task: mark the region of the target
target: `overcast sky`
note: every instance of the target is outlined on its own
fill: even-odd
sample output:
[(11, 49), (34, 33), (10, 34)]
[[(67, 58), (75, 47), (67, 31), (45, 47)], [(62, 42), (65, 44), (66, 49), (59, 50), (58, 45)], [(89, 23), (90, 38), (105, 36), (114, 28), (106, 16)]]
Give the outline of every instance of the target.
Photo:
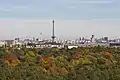
[(111, 36), (109, 37), (115, 36), (119, 36), (120, 32), (120, 8), (120, 1), (118, 0), (0, 0), (0, 39), (10, 39), (16, 36), (22, 37), (29, 36), (39, 36), (40, 32), (42, 32), (45, 37), (49, 38), (51, 35), (52, 25), (51, 20), (54, 19), (56, 20), (55, 25), (55, 35), (59, 38), (75, 38), (79, 36), (90, 36), (93, 34), (95, 34), (97, 36)]

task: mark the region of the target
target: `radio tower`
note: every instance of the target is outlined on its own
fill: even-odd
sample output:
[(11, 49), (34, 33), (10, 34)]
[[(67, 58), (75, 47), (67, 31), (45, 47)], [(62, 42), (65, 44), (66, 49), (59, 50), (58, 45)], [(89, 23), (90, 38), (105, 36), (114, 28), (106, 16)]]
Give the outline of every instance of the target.
[(52, 41), (53, 43), (55, 38), (54, 31), (54, 25), (55, 21), (53, 19), (52, 24), (53, 22), (53, 28), (52, 37)]

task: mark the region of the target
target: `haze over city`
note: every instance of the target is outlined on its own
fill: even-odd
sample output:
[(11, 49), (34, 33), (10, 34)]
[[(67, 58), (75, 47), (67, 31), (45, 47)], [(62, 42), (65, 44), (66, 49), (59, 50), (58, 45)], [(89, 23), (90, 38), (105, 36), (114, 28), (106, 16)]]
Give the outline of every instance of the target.
[[(119, 36), (120, 32), (119, 33), (120, 26), (119, 28), (120, 24), (120, 21), (118, 20), (56, 20), (55, 23), (55, 36), (57, 36), (57, 38), (63, 38), (61, 39), (69, 38), (67, 39), (79, 38), (80, 36), (83, 37), (81, 36), (89, 37), (93, 34), (97, 37), (107, 36), (110, 37), (114, 37)], [(1, 29), (0, 30), (0, 39), (11, 39), (15, 37), (24, 37), (29, 36), (34, 37), (32, 36), (36, 37), (40, 37), (40, 33), (42, 33), (44, 38), (50, 38), (52, 34), (52, 20), (0, 20)]]

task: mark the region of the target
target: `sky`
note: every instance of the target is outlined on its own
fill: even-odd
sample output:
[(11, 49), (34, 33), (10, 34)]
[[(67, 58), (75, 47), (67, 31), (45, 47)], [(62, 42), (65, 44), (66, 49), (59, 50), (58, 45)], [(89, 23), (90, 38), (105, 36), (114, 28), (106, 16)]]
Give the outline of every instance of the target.
[(119, 19), (120, 17), (120, 0), (0, 0), (0, 17), (3, 18), (22, 18), (39, 19), (63, 19), (67, 20), (70, 19), (74, 20), (85, 19), (101, 19), (105, 18), (110, 19)]
[(52, 26), (51, 21), (53, 18), (56, 22), (55, 21), (56, 36), (59, 38), (74, 38), (80, 36), (90, 36), (93, 34), (95, 34), (97, 36), (119, 36), (120, 24), (120, 1), (118, 0), (0, 0), (0, 39), (8, 39), (12, 38), (16, 36), (21, 36), (19, 37), (26, 36), (39, 36), (40, 32), (42, 32), (45, 37), (49, 38), (51, 36), (51, 32)]

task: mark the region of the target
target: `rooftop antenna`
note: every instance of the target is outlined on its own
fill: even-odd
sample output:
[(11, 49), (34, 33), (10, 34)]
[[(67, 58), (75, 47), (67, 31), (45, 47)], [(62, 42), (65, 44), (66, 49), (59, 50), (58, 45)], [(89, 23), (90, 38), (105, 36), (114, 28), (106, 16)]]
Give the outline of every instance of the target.
[(53, 32), (52, 37), (52, 41), (53, 43), (55, 38), (54, 31), (54, 25), (55, 21), (54, 20), (52, 21), (53, 25), (53, 30), (52, 34)]

